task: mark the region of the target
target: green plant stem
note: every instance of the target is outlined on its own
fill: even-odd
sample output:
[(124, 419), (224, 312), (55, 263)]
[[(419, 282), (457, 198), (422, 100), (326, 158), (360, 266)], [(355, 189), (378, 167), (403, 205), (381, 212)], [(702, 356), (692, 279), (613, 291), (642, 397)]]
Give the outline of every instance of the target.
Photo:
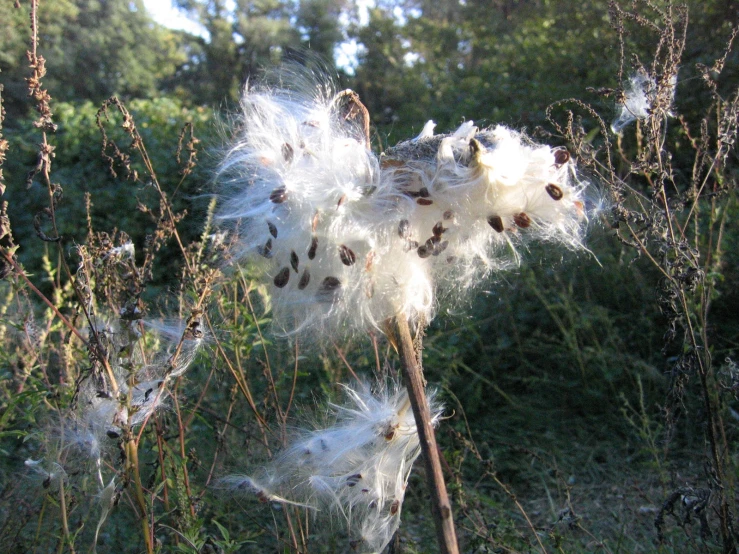
[(134, 490), (134, 496), (140, 512), (140, 518), (147, 554), (154, 554), (152, 539), (148, 518), (148, 512), (142, 486), (139, 468), (138, 457), (138, 446), (135, 440), (131, 436), (126, 442), (126, 451), (127, 467), (129, 475), (133, 474)]
[(74, 542), (69, 532), (66, 504), (64, 481), (64, 477), (62, 475), (60, 478), (59, 492), (60, 496), (60, 508), (62, 523), (63, 539), (60, 543), (59, 552), (63, 552), (63, 544), (67, 543), (71, 554), (75, 554), (74, 546)]
[(431, 501), (432, 512), (435, 522), (437, 537), (441, 554), (459, 554), (451, 505), (448, 496), (441, 466), (439, 453), (431, 420), (431, 415), (425, 391), (424, 380), (407, 319), (404, 314), (396, 316), (395, 324), (398, 335), (399, 348), (405, 384), (409, 395), (424, 460)]

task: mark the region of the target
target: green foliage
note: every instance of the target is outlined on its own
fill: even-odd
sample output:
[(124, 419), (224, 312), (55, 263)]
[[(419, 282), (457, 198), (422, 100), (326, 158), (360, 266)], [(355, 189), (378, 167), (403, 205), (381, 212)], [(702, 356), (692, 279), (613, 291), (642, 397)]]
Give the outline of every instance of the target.
[[(163, 79), (173, 73), (186, 60), (177, 35), (153, 22), (145, 11), (141, 0), (60, 0), (41, 5), (39, 25), (40, 33), (39, 53), (50, 61), (44, 83), (54, 98), (88, 100), (97, 103), (114, 94), (129, 97), (150, 97), (155, 96)], [(6, 109), (15, 114), (21, 113), (27, 95), (23, 78), (28, 75), (25, 52), (28, 47), (29, 7), (25, 2), (20, 9), (14, 9), (11, 2), (3, 2), (0, 12), (0, 20), (11, 23), (4, 26), (4, 34), (0, 36), (0, 69), (10, 85), (6, 92)]]
[(237, 0), (231, 5), (221, 0), (176, 0), (181, 9), (203, 25), (209, 36), (208, 41), (193, 37), (187, 38), (185, 47), (188, 52), (188, 62), (177, 74), (172, 83), (195, 101), (219, 104), (235, 102), (244, 83), (261, 75), (264, 70), (289, 59), (317, 59), (329, 69), (332, 65), (334, 47), (343, 39), (339, 16), (346, 11), (348, 2), (344, 0), (313, 0), (302, 2), (292, 2), (281, 0)]
[[(91, 102), (61, 103), (52, 104), (58, 129), (50, 141), (56, 149), (53, 163), (54, 181), (62, 187), (64, 195), (57, 208), (60, 232), (69, 243), (83, 243), (89, 229), (83, 224), (87, 219), (86, 194), (91, 196), (90, 215), (93, 228), (113, 234), (116, 229), (126, 229), (138, 250), (142, 249), (147, 235), (151, 234), (156, 223), (142, 207), (154, 208), (158, 203), (158, 195), (147, 178), (128, 179), (119, 166), (114, 166), (115, 176), (101, 154), (101, 132), (97, 125), (98, 107)], [(177, 193), (172, 198), (174, 210), (179, 211), (190, 205), (189, 197), (203, 193), (210, 178), (206, 162), (196, 169), (196, 175), (180, 185), (187, 154), (176, 155), (185, 124), (191, 124), (196, 134), (212, 145), (215, 141), (215, 131), (212, 111), (204, 108), (187, 108), (179, 100), (167, 98), (133, 100), (128, 106), (151, 153), (151, 159), (163, 186)], [(16, 241), (21, 246), (20, 255), (27, 268), (35, 272), (40, 269), (39, 242), (33, 224), (34, 217), (45, 205), (47, 194), (37, 178), (28, 189), (25, 183), (28, 172), (35, 166), (39, 135), (30, 118), (14, 122), (14, 128), (6, 131), (14, 155), (5, 166), (6, 180), (9, 186), (6, 196)], [(120, 114), (111, 113), (109, 119), (102, 117), (102, 124), (111, 139), (131, 155), (130, 140), (120, 128)], [(177, 268), (165, 265), (160, 268), (159, 275), (176, 274)], [(183, 230), (187, 238), (193, 238), (200, 230), (186, 225)], [(145, 175), (141, 162), (134, 157), (134, 168), (141, 176)]]

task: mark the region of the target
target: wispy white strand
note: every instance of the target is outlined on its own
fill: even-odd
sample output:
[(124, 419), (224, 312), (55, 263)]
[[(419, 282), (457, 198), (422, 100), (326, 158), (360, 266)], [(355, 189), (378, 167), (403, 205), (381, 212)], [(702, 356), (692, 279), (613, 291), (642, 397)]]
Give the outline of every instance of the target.
[(244, 119), (221, 167), (220, 219), (238, 232), (236, 258), (248, 260), (271, 283), (275, 323), (289, 333), (307, 327), (337, 333), (382, 326), (383, 321), (400, 313), (429, 321), (435, 313), (439, 293), (468, 290), (488, 274), (518, 262), (518, 247), (533, 239), (560, 243), (572, 249), (582, 249), (581, 232), (586, 219), (585, 184), (578, 181), (573, 162), (566, 150), (533, 144), (526, 136), (501, 126), (480, 131), (470, 120), (450, 135), (434, 135), (434, 122), (428, 122), (418, 137), (398, 145), (379, 157), (370, 152), (359, 118), (347, 119), (346, 111), (327, 86), (313, 86), (315, 90), (249, 89), (243, 99)]
[[(419, 440), (407, 392), (404, 388), (395, 387), (374, 392), (365, 383), (353, 387), (345, 386), (346, 403), (329, 405), (334, 422), (329, 426), (311, 431), (303, 431), (299, 438), (269, 464), (248, 476), (230, 476), (220, 480), (218, 487), (236, 492), (243, 492), (265, 502), (284, 502), (307, 507), (328, 514), (347, 528), (351, 550), (360, 553), (380, 552), (388, 543), (399, 524), (406, 486), (413, 463), (420, 452)], [(433, 425), (438, 424), (442, 409), (431, 393), (429, 399)]]
[(140, 323), (147, 332), (141, 333), (138, 321), (123, 322), (120, 330), (106, 329), (106, 340), (110, 341), (110, 350), (120, 354), (108, 360), (116, 385), (90, 378), (79, 384), (78, 401), (77, 427), (83, 427), (90, 433), (104, 434), (116, 439), (122, 428), (138, 426), (165, 404), (168, 395), (165, 384), (170, 380), (183, 374), (193, 361), (204, 340), (200, 325), (181, 321), (168, 321), (146, 320)]
[[(646, 120), (650, 115), (657, 102), (660, 91), (655, 78), (649, 75), (646, 70), (641, 69), (629, 77), (628, 85), (625, 89), (623, 95), (618, 104), (619, 114), (611, 124), (612, 133), (621, 134), (625, 127), (638, 120)], [(677, 79), (677, 75), (672, 75), (669, 81), (668, 100), (668, 106), (665, 110), (665, 115), (670, 115), (669, 106), (674, 100)]]
[(115, 383), (111, 383), (107, 372), (97, 376), (91, 375), (78, 384), (74, 409), (49, 426), (43, 438), (46, 456), (38, 461), (30, 459), (24, 465), (35, 474), (44, 476), (43, 487), (55, 486), (69, 475), (94, 475), (101, 501), (101, 517), (97, 528), (98, 532), (107, 515), (115, 486), (114, 481), (106, 482), (103, 476), (104, 456), (113, 446), (124, 428), (132, 429), (142, 424), (156, 411), (165, 405), (167, 397), (166, 382), (183, 373), (191, 363), (204, 339), (197, 321), (190, 321), (186, 324), (151, 322), (143, 324), (152, 331), (141, 333), (138, 321), (123, 321), (119, 330), (104, 322), (96, 322), (97, 337), (111, 354), (108, 361)]

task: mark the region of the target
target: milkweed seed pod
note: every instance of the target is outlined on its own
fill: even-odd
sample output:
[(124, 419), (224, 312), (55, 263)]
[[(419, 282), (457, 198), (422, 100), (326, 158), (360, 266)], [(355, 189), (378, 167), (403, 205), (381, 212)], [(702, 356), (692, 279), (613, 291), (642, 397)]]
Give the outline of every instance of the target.
[(243, 98), (243, 120), (220, 168), (220, 219), (238, 232), (236, 259), (250, 260), (271, 286), (274, 319), (287, 332), (308, 328), (344, 332), (381, 326), (383, 321), (398, 314), (428, 320), (434, 315), (438, 293), (454, 289), (468, 290), (488, 274), (517, 261), (516, 248), (531, 238), (560, 242), (571, 248), (581, 248), (581, 230), (586, 217), (583, 183), (577, 181), (573, 162), (567, 150), (534, 144), (523, 135), (501, 126), (481, 131), (468, 121), (452, 134), (434, 135), (431, 121), (417, 138), (399, 144), (378, 157), (369, 148), (366, 110), (350, 90), (334, 96), (329, 87), (303, 84), (292, 89), (248, 88)]
[[(334, 421), (330, 426), (305, 432), (281, 454), (252, 476), (232, 476), (221, 480), (218, 487), (253, 496), (264, 502), (283, 502), (308, 507), (337, 519), (346, 527), (351, 551), (360, 553), (379, 552), (387, 545), (399, 524), (406, 486), (413, 463), (420, 452), (419, 440), (407, 392), (404, 388), (384, 388), (373, 393), (368, 385), (360, 383), (357, 387), (345, 386), (346, 404), (330, 406)], [(442, 409), (431, 393), (429, 402), (434, 426), (438, 423)]]

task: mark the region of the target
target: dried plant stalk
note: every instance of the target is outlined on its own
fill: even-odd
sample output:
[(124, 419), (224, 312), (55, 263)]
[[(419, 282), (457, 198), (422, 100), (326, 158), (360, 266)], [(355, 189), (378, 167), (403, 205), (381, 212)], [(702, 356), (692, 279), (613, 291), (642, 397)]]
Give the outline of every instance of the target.
[(431, 505), (441, 554), (455, 554), (459, 552), (451, 506), (443, 474), (429, 407), (426, 397), (424, 380), (419, 360), (420, 353), (415, 347), (406, 316), (400, 315), (396, 317), (395, 322), (405, 385), (407, 389), (415, 419), (425, 466), (429, 491), (431, 496)]

